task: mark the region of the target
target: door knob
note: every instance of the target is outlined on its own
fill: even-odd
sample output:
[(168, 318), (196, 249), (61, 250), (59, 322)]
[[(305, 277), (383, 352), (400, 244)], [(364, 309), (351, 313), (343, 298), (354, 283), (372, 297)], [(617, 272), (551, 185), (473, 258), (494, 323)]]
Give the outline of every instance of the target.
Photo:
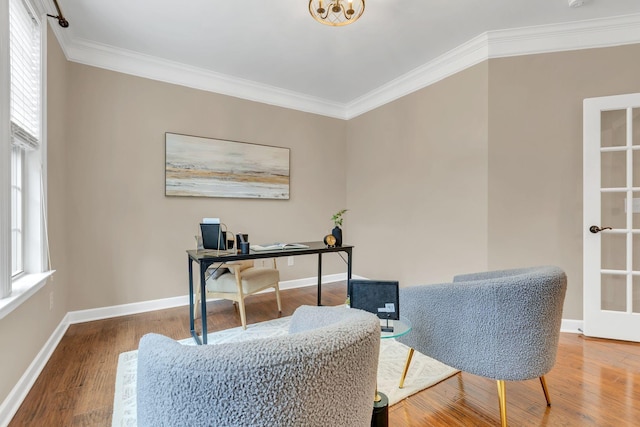
[(613, 228), (609, 227), (605, 227), (601, 228), (595, 225), (592, 225), (589, 229), (590, 232), (595, 234), (604, 230), (610, 230)]

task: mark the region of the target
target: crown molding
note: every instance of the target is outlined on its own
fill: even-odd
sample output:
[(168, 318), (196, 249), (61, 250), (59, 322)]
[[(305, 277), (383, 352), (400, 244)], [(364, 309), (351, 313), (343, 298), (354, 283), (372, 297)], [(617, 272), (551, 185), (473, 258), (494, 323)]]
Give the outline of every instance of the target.
[(238, 78), (204, 69), (185, 65), (180, 63), (92, 42), (81, 40), (72, 43), (65, 51), (69, 60), (75, 62), (107, 69), (123, 73), (179, 85), (281, 107), (342, 119), (346, 118), (345, 105), (244, 79)]
[(634, 14), (601, 19), (596, 19), (567, 23), (502, 30), (490, 32), (489, 43), (489, 58), (494, 58), (525, 55), (617, 46), (636, 43), (640, 43), (640, 14)]
[(387, 83), (347, 104), (347, 119), (350, 119), (412, 93), (481, 62), (488, 58), (488, 34), (484, 33), (455, 48), (433, 60)]
[(615, 46), (640, 43), (640, 13), (610, 18), (494, 31), (487, 32), (457, 47), (441, 56), (358, 98), (347, 105), (347, 120), (386, 104), (490, 58), (496, 58)]
[[(295, 110), (346, 120), (353, 118), (421, 89), (488, 59), (504, 57), (615, 46), (640, 43), (640, 13), (616, 17), (485, 32), (423, 65), (345, 104), (315, 97), (179, 63), (83, 40), (72, 40), (67, 31), (55, 25), (51, 26), (68, 60), (137, 76)], [(51, 0), (38, 0), (49, 5)]]

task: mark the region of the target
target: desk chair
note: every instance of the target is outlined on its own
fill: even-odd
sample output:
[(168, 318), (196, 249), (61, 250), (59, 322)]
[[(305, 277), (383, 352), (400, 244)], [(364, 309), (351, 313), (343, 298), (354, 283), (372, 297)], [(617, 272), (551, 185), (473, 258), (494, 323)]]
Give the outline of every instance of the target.
[[(216, 298), (231, 300), (238, 305), (243, 329), (246, 329), (246, 316), (244, 300), (247, 296), (272, 287), (275, 289), (278, 310), (281, 314), (281, 301), (279, 291), (279, 273), (277, 269), (276, 260), (272, 259), (273, 267), (255, 267), (253, 260), (238, 261), (221, 264), (217, 270), (211, 268), (207, 271), (205, 288), (206, 292), (205, 299)], [(196, 296), (196, 303), (194, 307), (194, 318), (197, 317), (197, 309), (200, 305), (201, 298), (199, 285)]]

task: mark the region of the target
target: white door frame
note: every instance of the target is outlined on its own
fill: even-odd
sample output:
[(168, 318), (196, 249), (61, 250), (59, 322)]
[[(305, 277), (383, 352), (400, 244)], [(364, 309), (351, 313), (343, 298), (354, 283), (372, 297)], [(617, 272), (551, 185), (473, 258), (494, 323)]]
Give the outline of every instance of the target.
[[(640, 342), (640, 314), (632, 314), (632, 304), (633, 276), (640, 276), (640, 271), (633, 271), (633, 234), (640, 234), (640, 223), (632, 230), (633, 200), (633, 191), (640, 192), (640, 187), (633, 188), (633, 155), (640, 155), (640, 145), (633, 146), (633, 133), (632, 109), (640, 107), (640, 93), (585, 99), (583, 105), (583, 260), (583, 269), (584, 335), (591, 336)], [(626, 234), (626, 270), (603, 270), (601, 260), (601, 233), (594, 233), (589, 230), (592, 225), (603, 227), (608, 225), (601, 223), (601, 151), (622, 151), (631, 152), (626, 157), (626, 187), (613, 190), (626, 193), (626, 205), (627, 225), (625, 229), (608, 230), (603, 233)], [(601, 149), (601, 111), (626, 110), (626, 146)], [(626, 276), (627, 302), (626, 311), (616, 311), (602, 310), (601, 291), (601, 276), (602, 272)]]

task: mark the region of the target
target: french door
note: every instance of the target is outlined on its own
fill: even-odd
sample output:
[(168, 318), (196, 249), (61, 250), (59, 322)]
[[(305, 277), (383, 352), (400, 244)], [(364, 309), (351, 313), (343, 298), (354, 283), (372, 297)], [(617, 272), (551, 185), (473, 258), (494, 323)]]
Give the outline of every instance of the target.
[(585, 99), (583, 115), (584, 159), (583, 163), (584, 227), (583, 233), (584, 241), (584, 335), (640, 342), (640, 94), (623, 95)]

